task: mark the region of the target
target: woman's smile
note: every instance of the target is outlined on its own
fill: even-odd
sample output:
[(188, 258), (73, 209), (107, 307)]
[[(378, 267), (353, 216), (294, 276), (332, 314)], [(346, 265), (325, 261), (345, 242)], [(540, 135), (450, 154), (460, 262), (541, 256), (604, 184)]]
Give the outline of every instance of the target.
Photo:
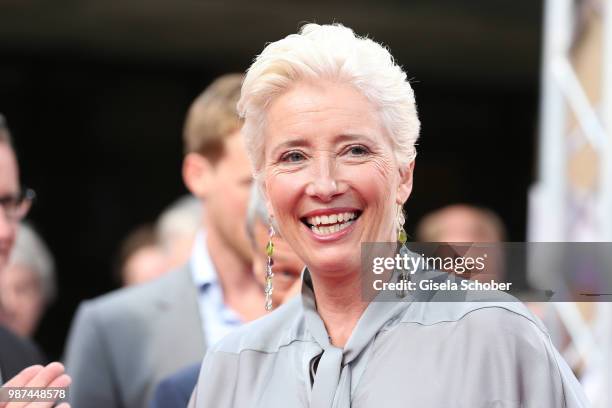
[(338, 240), (349, 234), (353, 231), (355, 223), (361, 214), (361, 210), (353, 208), (342, 207), (344, 208), (327, 208), (311, 211), (299, 219), (307, 228), (309, 234), (316, 240), (322, 242), (328, 242)]

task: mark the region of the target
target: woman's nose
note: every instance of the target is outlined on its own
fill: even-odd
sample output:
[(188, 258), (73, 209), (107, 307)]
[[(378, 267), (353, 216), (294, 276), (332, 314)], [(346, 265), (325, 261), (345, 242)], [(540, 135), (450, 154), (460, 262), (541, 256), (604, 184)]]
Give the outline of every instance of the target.
[(312, 174), (312, 179), (306, 189), (306, 193), (311, 196), (316, 197), (324, 202), (329, 202), (337, 195), (342, 193), (338, 180), (336, 179), (337, 171), (335, 161), (331, 158), (325, 158), (318, 161)]

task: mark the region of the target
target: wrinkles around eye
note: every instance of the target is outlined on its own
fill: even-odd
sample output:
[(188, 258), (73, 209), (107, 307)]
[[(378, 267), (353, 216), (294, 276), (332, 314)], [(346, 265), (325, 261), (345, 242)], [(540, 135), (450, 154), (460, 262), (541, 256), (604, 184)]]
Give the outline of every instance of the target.
[[(369, 147), (362, 144), (352, 144), (343, 147), (337, 151), (325, 150), (317, 154), (329, 154), (333, 160), (339, 160), (347, 164), (358, 164), (377, 159), (382, 154), (377, 150), (373, 150)], [(301, 150), (291, 150), (281, 153), (277, 160), (271, 163), (271, 167), (275, 168), (279, 171), (295, 171), (304, 167), (311, 159), (315, 158)]]
[(306, 157), (304, 153), (299, 151), (290, 151), (281, 155), (279, 162), (286, 163), (299, 163), (306, 159)]
[(361, 157), (365, 157), (371, 154), (371, 150), (367, 147), (363, 145), (357, 144), (359, 145), (351, 145), (344, 149), (343, 154), (347, 155), (350, 157), (360, 158)]

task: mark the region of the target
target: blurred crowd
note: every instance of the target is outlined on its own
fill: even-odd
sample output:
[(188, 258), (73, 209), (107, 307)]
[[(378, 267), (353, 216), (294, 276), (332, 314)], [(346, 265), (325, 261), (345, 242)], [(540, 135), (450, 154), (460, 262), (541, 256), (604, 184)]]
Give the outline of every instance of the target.
[[(264, 199), (253, 181), (245, 148), (240, 134), (241, 122), (235, 110), (243, 77), (238, 74), (228, 74), (217, 79), (193, 102), (187, 114), (183, 131), (184, 155), (182, 177), (191, 195), (178, 198), (150, 224), (141, 225), (129, 232), (118, 247), (112, 273), (121, 288), (96, 298), (84, 300), (74, 315), (63, 359), (72, 380), (69, 397), (73, 407), (185, 407), (196, 382), (200, 364), (206, 350), (235, 328), (266, 313), (266, 291), (270, 290), (273, 308), (287, 301), (300, 292), (302, 263), (277, 233), (271, 245), (269, 229), (272, 225)], [(35, 193), (21, 186), (9, 128), (3, 118), (0, 126), (0, 320), (1, 326), (26, 344), (28, 355), (10, 366), (0, 361), (4, 382), (30, 364), (45, 360), (31, 340), (48, 306), (57, 300), (56, 274), (62, 274), (61, 265), (56, 265), (43, 237), (25, 219)], [(426, 242), (502, 242), (508, 239), (503, 220), (491, 209), (462, 203), (451, 203), (433, 211), (422, 219), (412, 240)], [(274, 245), (273, 290), (269, 285), (267, 247)], [(535, 308), (542, 317), (547, 311)], [(563, 348), (566, 339), (556, 346)]]

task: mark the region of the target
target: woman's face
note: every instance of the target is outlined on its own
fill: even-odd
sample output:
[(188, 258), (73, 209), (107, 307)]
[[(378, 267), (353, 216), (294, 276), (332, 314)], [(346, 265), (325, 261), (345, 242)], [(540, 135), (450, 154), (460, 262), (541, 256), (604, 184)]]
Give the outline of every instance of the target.
[(282, 234), (313, 273), (339, 277), (343, 273), (354, 273), (360, 269), (360, 243), (365, 242), (396, 241), (395, 221), (397, 208), (409, 197), (412, 184), (412, 165), (400, 171), (376, 108), (358, 91), (351, 85), (322, 81), (315, 84), (301, 81), (272, 102), (267, 113), (264, 131), (265, 143), (264, 184), (271, 212), (276, 219)]

